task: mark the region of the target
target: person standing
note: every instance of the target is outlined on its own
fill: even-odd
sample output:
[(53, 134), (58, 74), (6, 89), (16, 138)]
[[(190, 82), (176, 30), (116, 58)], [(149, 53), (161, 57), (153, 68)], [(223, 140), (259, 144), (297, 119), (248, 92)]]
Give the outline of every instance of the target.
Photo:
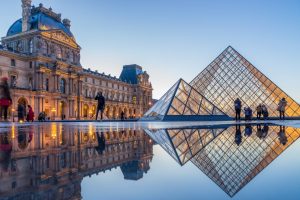
[(20, 103), (19, 102), (17, 110), (18, 114), (18, 121), (21, 122), (21, 121), (24, 122), (25, 115), (26, 111), (24, 105)]
[(241, 113), (242, 104), (239, 98), (237, 98), (234, 102), (235, 112), (236, 116), (235, 117), (236, 122), (237, 121), (241, 119), (240, 115)]
[(33, 122), (34, 120), (34, 113), (32, 108), (29, 104), (28, 106), (28, 110), (27, 119), (28, 122)]
[(259, 104), (256, 109), (257, 115), (257, 120), (260, 120), (262, 115), (262, 106), (263, 105)]
[(102, 121), (103, 117), (103, 113), (105, 108), (105, 99), (103, 95), (102, 96), (102, 92), (98, 92), (97, 96), (95, 98), (96, 101), (97, 99), (98, 103), (96, 116), (96, 120), (97, 120), (99, 111), (101, 112), (100, 115)]
[(0, 105), (1, 109), (0, 116), (1, 120), (3, 115), (4, 116), (4, 120), (7, 121), (8, 109), (11, 104), (12, 104), (12, 100), (10, 94), (8, 83), (8, 79), (5, 77), (4, 76), (1, 80), (0, 89)]
[(279, 115), (280, 119), (283, 119), (284, 121), (285, 117), (285, 111), (287, 104), (287, 102), (285, 98), (283, 98), (279, 101), (278, 105), (278, 109), (277, 110), (279, 111)]

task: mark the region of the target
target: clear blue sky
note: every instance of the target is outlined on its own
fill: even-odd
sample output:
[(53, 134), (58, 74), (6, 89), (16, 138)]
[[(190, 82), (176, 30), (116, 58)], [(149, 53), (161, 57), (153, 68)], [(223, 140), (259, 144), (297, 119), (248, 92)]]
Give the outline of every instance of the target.
[[(106, 0), (33, 0), (33, 4), (37, 5), (41, 2), (47, 7), (51, 6), (53, 10), (62, 13), (62, 17), (69, 18), (72, 22), (71, 29), (82, 49), (81, 63), (85, 67), (119, 76), (123, 65), (135, 63), (141, 65), (149, 73), (154, 89), (153, 93), (155, 98), (159, 98), (171, 85), (181, 77), (188, 82), (203, 69), (224, 49), (230, 44), (297, 101), (300, 102), (299, 86), (300, 82), (299, 76), (300, 70), (300, 1), (294, 0), (271, 0), (267, 1), (255, 0), (248, 1), (226, 0)], [(21, 16), (21, 0), (9, 0), (2, 3), (0, 22), (0, 35), (4, 36), (10, 25)]]

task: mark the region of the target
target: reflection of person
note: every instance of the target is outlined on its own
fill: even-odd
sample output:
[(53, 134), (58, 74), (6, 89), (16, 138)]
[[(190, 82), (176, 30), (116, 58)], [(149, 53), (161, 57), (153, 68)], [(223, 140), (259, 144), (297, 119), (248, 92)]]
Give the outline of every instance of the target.
[(286, 144), (288, 140), (287, 137), (285, 133), (285, 126), (280, 126), (280, 129), (278, 133), (280, 143), (283, 145), (287, 145)]
[(101, 112), (100, 114), (101, 118), (102, 121), (103, 117), (103, 113), (105, 108), (105, 99), (103, 95), (102, 96), (102, 92), (98, 92), (97, 96), (95, 98), (96, 101), (97, 99), (98, 103), (96, 117), (96, 121), (98, 116), (99, 111)]
[(5, 132), (0, 134), (0, 169), (6, 171), (8, 170), (9, 165), (11, 161), (12, 143), (10, 141), (8, 137), (8, 132)]
[(239, 146), (241, 144), (242, 140), (242, 136), (241, 129), (240, 125), (236, 125), (235, 141), (235, 143)]
[(250, 124), (246, 124), (245, 127), (245, 136), (251, 136), (252, 134), (252, 125)]
[(283, 98), (279, 101), (277, 110), (279, 111), (279, 115), (280, 119), (285, 119), (285, 111), (287, 104), (287, 102), (285, 98)]
[(240, 120), (241, 117), (240, 116), (241, 112), (242, 104), (239, 98), (237, 98), (234, 102), (235, 114), (236, 112), (235, 120), (237, 120), (235, 121)]
[(262, 131), (262, 138), (266, 138), (267, 134), (268, 136), (269, 126), (266, 124), (264, 124)]
[(8, 83), (8, 81), (6, 77), (4, 77), (1, 79), (0, 90), (0, 106), (1, 108), (0, 113), (0, 117), (1, 119), (4, 114), (4, 120), (7, 120), (8, 111), (8, 107), (12, 104), (12, 100), (10, 94)]
[(102, 131), (100, 137), (98, 133), (96, 133), (97, 137), (98, 145), (99, 146), (95, 147), (96, 151), (100, 154), (102, 154), (105, 149), (105, 137), (103, 132)]
[(256, 134), (258, 138), (262, 139), (262, 134), (263, 136), (261, 124), (257, 124), (257, 130)]

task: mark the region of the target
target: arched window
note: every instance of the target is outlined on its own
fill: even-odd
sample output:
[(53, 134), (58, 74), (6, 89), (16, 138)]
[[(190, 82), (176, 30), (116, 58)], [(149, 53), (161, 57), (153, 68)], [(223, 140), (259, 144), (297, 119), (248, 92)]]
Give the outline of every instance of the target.
[(62, 78), (60, 81), (60, 92), (65, 94), (66, 92), (66, 80)]
[(33, 52), (33, 42), (32, 38), (29, 42), (29, 53), (32, 54)]

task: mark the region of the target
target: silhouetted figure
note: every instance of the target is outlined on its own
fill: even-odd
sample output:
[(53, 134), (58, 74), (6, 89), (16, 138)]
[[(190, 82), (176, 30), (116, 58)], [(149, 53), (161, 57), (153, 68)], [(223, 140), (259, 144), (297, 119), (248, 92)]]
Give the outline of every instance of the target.
[(0, 113), (0, 118), (1, 120), (3, 115), (5, 121), (7, 120), (8, 114), (8, 109), (11, 104), (12, 104), (12, 100), (10, 94), (8, 82), (8, 79), (5, 77), (4, 76), (1, 80), (0, 87), (0, 108), (1, 106)]
[(249, 107), (245, 107), (244, 109), (245, 119), (246, 121), (250, 121), (252, 118), (252, 109)]
[(121, 111), (121, 120), (124, 121), (125, 119), (125, 115), (124, 111)]
[(97, 99), (98, 103), (96, 116), (96, 120), (97, 120), (99, 111), (101, 112), (100, 115), (102, 121), (103, 117), (103, 113), (105, 108), (105, 99), (103, 95), (102, 96), (102, 92), (98, 92), (97, 96), (95, 98), (96, 101)]
[(98, 133), (96, 133), (97, 135), (98, 146), (96, 147), (95, 148), (96, 151), (100, 154), (102, 154), (105, 149), (105, 137), (103, 132), (102, 131), (100, 137)]
[(242, 136), (241, 129), (240, 125), (236, 125), (236, 130), (235, 139), (235, 143), (239, 146), (241, 144), (242, 140)]
[(28, 106), (28, 110), (27, 119), (28, 122), (33, 122), (34, 120), (34, 113), (32, 108), (29, 104)]
[(279, 111), (279, 115), (280, 119), (283, 119), (284, 121), (285, 117), (285, 111), (287, 104), (287, 102), (285, 98), (283, 98), (279, 101), (277, 110)]
[(46, 119), (46, 113), (44, 111), (40, 113), (38, 117), (38, 121), (40, 122), (44, 122)]
[(287, 137), (285, 133), (285, 126), (280, 126), (280, 129), (278, 133), (280, 143), (283, 145), (287, 145), (286, 144), (288, 140)]
[(260, 120), (262, 115), (262, 106), (263, 105), (259, 104), (256, 109), (257, 115), (257, 120)]
[(8, 133), (9, 132), (5, 131), (0, 134), (0, 170), (7, 171), (9, 167), (11, 161), (12, 143), (9, 138)]
[(252, 130), (252, 125), (250, 124), (246, 124), (245, 129), (245, 136), (249, 136), (247, 137), (251, 136), (253, 131)]
[(269, 128), (270, 127), (266, 124), (264, 124), (262, 131), (262, 138), (266, 138), (268, 134)]
[(24, 105), (19, 103), (18, 106), (17, 110), (18, 114), (18, 121), (21, 122), (19, 121), (24, 121), (26, 111)]
[(263, 133), (262, 129), (261, 124), (257, 124), (257, 130), (256, 134), (258, 138), (262, 139), (263, 137)]
[(234, 101), (234, 105), (236, 114), (235, 118), (236, 122), (238, 119), (239, 121), (241, 117), (240, 116), (241, 112), (242, 104), (239, 98), (238, 98)]
[(262, 105), (262, 113), (264, 120), (268, 120), (269, 114), (267, 107), (264, 105)]

